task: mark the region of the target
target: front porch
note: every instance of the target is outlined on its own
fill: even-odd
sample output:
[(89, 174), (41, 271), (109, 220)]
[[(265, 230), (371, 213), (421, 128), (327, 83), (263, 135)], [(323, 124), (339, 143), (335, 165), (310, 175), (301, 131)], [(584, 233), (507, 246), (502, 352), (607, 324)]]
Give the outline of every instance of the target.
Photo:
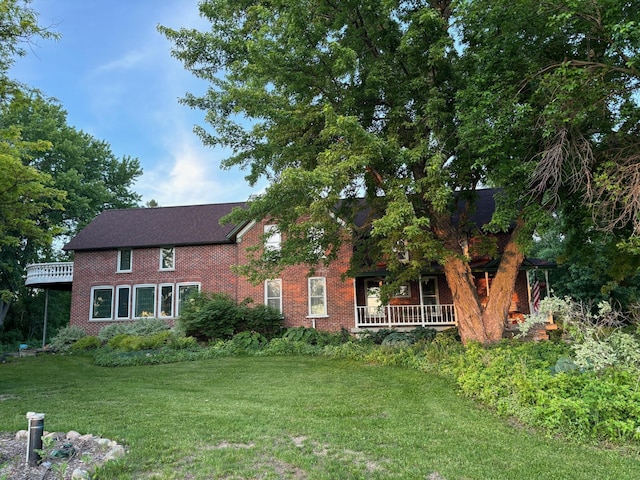
[(453, 305), (438, 304), (436, 305), (391, 305), (375, 307), (367, 306), (356, 306), (356, 328), (402, 328), (406, 327), (413, 328), (417, 327), (448, 328), (456, 325), (455, 310)]

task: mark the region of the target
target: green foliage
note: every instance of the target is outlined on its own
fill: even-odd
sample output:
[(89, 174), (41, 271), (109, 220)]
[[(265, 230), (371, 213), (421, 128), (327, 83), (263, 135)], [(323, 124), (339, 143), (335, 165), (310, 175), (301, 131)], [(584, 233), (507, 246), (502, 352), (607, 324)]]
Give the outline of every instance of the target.
[(382, 341), (381, 345), (386, 346), (407, 346), (411, 345), (415, 341), (412, 335), (406, 332), (393, 332), (386, 336)]
[(143, 336), (142, 335), (120, 334), (113, 337), (107, 343), (108, 347), (115, 350), (130, 351), (153, 350), (158, 349), (165, 345), (170, 344), (173, 333), (167, 330)]
[(102, 346), (100, 339), (96, 336), (87, 335), (81, 338), (75, 342), (71, 345), (71, 351), (74, 352), (87, 351), (94, 350)]
[(247, 350), (251, 350), (255, 351), (261, 348), (267, 344), (267, 340), (265, 336), (259, 333), (251, 331), (245, 331), (237, 334), (233, 337), (232, 342), (240, 349), (245, 351)]
[(131, 322), (125, 322), (113, 323), (102, 328), (98, 334), (98, 338), (103, 342), (108, 342), (114, 337), (118, 335), (147, 336), (168, 330), (169, 326), (165, 320), (153, 318), (142, 318)]
[(70, 350), (73, 344), (82, 338), (86, 336), (86, 332), (81, 328), (77, 326), (68, 326), (59, 330), (54, 338), (51, 340), (50, 345), (51, 349), (55, 351), (65, 352)]
[(192, 296), (189, 301), (183, 308), (177, 323), (187, 336), (193, 336), (200, 339), (232, 339), (236, 325), (242, 320), (242, 312), (235, 300), (227, 294), (201, 292)]
[(283, 323), (283, 316), (274, 309), (261, 305), (251, 308), (245, 302), (239, 305), (231, 296), (225, 294), (200, 292), (194, 295), (183, 308), (177, 325), (186, 335), (195, 337), (202, 340), (223, 339), (231, 339), (234, 334), (247, 330), (258, 332), (267, 338), (271, 338), (280, 333)]
[(272, 338), (281, 334), (284, 320), (282, 315), (277, 309), (264, 305), (254, 305), (256, 306), (242, 308), (242, 321), (236, 330), (247, 331), (253, 331), (258, 332), (268, 338)]

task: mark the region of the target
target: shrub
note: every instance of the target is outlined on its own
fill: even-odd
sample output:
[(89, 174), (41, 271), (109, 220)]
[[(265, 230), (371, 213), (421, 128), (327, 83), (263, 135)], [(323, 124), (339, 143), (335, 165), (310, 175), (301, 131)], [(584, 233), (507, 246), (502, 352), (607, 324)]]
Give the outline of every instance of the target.
[(98, 337), (101, 341), (105, 343), (110, 341), (114, 337), (118, 335), (129, 334), (128, 328), (129, 324), (127, 323), (113, 323), (102, 328), (98, 333)]
[(234, 299), (226, 294), (201, 292), (193, 295), (183, 307), (178, 323), (180, 328), (186, 335), (205, 340), (218, 339), (230, 339), (236, 331), (236, 327), (242, 319), (242, 312)]
[(169, 330), (169, 326), (165, 320), (154, 318), (142, 318), (130, 323), (126, 324), (127, 328), (126, 333), (133, 335), (144, 336), (150, 336), (160, 332), (163, 332)]
[(153, 318), (143, 318), (130, 322), (116, 323), (103, 327), (98, 334), (98, 338), (103, 342), (107, 342), (117, 335), (125, 335), (148, 336), (159, 332), (168, 330), (169, 328), (168, 324), (164, 320)]
[(113, 350), (132, 351), (151, 350), (158, 349), (170, 343), (172, 335), (171, 331), (165, 330), (146, 336), (123, 334), (117, 335), (110, 340), (107, 345)]
[(282, 333), (284, 322), (284, 317), (278, 310), (266, 305), (258, 305), (251, 307), (244, 305), (240, 307), (241, 313), (243, 318), (240, 324), (236, 327), (236, 331), (251, 331), (256, 332), (269, 339), (278, 336)]
[(71, 345), (71, 351), (77, 352), (81, 351), (85, 351), (94, 350), (101, 347), (101, 342), (97, 336), (90, 336), (88, 335), (81, 338)]
[(50, 347), (55, 351), (65, 352), (71, 350), (71, 345), (86, 336), (86, 332), (81, 328), (77, 326), (68, 326), (60, 329), (54, 338), (50, 341)]

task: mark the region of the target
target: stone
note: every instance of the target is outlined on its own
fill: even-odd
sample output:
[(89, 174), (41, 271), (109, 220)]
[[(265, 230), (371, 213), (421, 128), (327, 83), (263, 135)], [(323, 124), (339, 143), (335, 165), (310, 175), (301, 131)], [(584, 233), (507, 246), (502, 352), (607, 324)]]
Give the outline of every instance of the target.
[(114, 447), (105, 455), (104, 460), (107, 461), (113, 460), (121, 457), (125, 455), (125, 450), (123, 446), (121, 445), (117, 445)]
[(84, 441), (88, 441), (93, 440), (94, 436), (91, 434), (84, 434), (86, 435), (81, 435), (79, 438), (79, 440)]
[(89, 479), (89, 473), (85, 470), (78, 468), (73, 471), (71, 478), (71, 480), (85, 480)]
[(73, 431), (69, 431), (66, 435), (66, 439), (71, 441), (78, 440), (81, 436), (81, 434), (79, 432), (75, 431), (71, 430)]
[(28, 431), (26, 430), (21, 430), (16, 433), (15, 438), (17, 440), (24, 440), (28, 439)]
[(104, 438), (98, 438), (95, 442), (99, 445), (105, 446), (109, 446), (111, 440)]

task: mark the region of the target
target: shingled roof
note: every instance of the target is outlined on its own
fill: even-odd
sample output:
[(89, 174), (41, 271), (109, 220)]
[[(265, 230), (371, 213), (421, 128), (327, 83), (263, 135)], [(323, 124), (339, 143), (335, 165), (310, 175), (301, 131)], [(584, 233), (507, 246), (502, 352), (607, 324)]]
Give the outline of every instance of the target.
[(232, 243), (235, 224), (220, 225), (220, 219), (236, 207), (244, 207), (244, 202), (231, 203), (152, 208), (140, 208), (103, 211), (65, 246), (63, 250), (103, 250), (108, 249), (217, 244)]

